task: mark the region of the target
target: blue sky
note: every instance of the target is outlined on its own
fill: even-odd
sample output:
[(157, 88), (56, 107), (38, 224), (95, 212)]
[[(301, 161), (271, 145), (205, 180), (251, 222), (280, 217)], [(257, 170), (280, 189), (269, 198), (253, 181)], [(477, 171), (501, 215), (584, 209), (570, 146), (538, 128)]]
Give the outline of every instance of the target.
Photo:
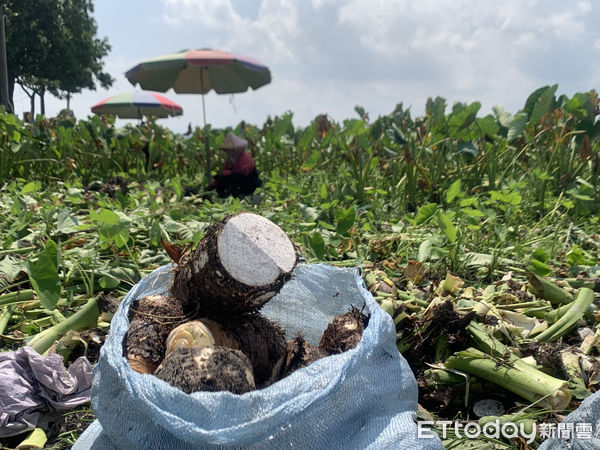
[[(480, 101), (485, 115), (498, 103), (512, 114), (522, 108), (528, 94), (540, 86), (559, 83), (559, 93), (568, 95), (600, 87), (600, 2), (545, 0), (165, 0), (98, 0), (94, 3), (99, 36), (108, 38), (113, 50), (105, 60), (105, 68), (117, 81), (111, 90), (86, 91), (72, 98), (71, 106), (79, 119), (89, 115), (91, 105), (115, 93), (136, 90), (125, 78), (124, 73), (143, 59), (188, 48), (215, 48), (251, 56), (270, 67), (273, 82), (257, 90), (233, 96), (210, 93), (206, 96), (207, 121), (218, 127), (233, 126), (243, 120), (261, 126), (267, 117), (293, 111), (296, 126), (306, 126), (317, 114), (326, 113), (336, 122), (355, 116), (354, 105), (362, 105), (372, 118), (390, 113), (400, 101), (417, 115), (422, 114), (427, 97), (443, 96), (448, 103)], [(184, 108), (183, 117), (164, 119), (160, 122), (176, 131), (184, 131), (190, 122), (193, 126), (202, 124), (201, 98), (196, 95), (178, 95), (170, 91), (165, 94)], [(65, 106), (65, 102), (46, 96), (46, 113), (52, 116)], [(19, 113), (29, 108), (28, 98), (17, 90), (14, 105)]]

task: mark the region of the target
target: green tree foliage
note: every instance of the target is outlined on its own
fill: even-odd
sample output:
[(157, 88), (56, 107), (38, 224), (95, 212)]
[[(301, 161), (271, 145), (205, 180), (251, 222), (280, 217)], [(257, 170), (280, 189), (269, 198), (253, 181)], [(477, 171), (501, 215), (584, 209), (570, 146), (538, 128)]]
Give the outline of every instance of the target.
[(109, 53), (110, 47), (106, 38), (100, 39), (96, 37), (97, 27), (93, 14), (93, 4), (90, 0), (0, 0), (1, 5), (8, 20), (6, 30), (8, 75), (9, 79), (9, 95), (12, 101), (15, 83), (24, 87), (31, 97), (33, 110), (33, 99), (36, 94), (43, 98), (45, 91), (60, 97), (66, 97), (83, 89), (95, 89), (98, 82), (102, 87), (110, 87), (114, 81), (110, 75), (102, 71), (103, 65), (102, 59)]

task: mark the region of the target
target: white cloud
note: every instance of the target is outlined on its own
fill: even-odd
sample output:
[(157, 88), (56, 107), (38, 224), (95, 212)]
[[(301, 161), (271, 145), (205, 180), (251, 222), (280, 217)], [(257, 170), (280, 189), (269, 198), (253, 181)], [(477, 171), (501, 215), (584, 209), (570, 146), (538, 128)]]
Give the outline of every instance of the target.
[(170, 24), (179, 25), (184, 22), (195, 22), (213, 28), (224, 26), (229, 27), (241, 20), (240, 16), (236, 13), (230, 1), (212, 0), (204, 0), (200, 1), (190, 0), (162, 0), (168, 12), (163, 15)]
[(174, 29), (181, 26), (199, 26), (206, 27), (218, 36), (214, 41), (214, 45), (224, 50), (236, 49), (238, 53), (247, 52), (257, 59), (266, 58), (278, 60), (286, 60), (293, 57), (289, 44), (289, 40), (294, 40), (298, 33), (296, 9), (292, 1), (262, 0), (256, 20), (245, 18), (237, 14), (230, 0), (162, 0), (166, 7), (165, 22)]

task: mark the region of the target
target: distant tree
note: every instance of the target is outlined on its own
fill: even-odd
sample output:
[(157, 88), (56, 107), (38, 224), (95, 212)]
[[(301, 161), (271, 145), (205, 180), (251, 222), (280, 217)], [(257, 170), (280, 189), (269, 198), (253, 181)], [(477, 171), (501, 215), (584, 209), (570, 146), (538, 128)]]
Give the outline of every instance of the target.
[(44, 96), (47, 91), (56, 96), (69, 99), (71, 94), (81, 92), (82, 89), (95, 89), (98, 82), (102, 87), (110, 87), (114, 81), (108, 73), (103, 72), (103, 59), (111, 50), (106, 38), (100, 39), (96, 37), (97, 27), (93, 14), (93, 4), (91, 0), (0, 0), (8, 19), (6, 30), (9, 95), (12, 102), (15, 84), (22, 86), (31, 100), (33, 117), (35, 95), (39, 96), (41, 100), (42, 113), (44, 113)]

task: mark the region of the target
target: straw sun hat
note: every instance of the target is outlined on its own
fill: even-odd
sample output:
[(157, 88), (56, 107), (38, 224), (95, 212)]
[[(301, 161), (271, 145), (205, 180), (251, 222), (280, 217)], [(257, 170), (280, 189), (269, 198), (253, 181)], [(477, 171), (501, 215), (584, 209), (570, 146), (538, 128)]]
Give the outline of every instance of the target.
[(225, 150), (242, 150), (247, 148), (247, 142), (245, 139), (241, 138), (230, 132), (228, 132), (224, 140), (218, 148)]

